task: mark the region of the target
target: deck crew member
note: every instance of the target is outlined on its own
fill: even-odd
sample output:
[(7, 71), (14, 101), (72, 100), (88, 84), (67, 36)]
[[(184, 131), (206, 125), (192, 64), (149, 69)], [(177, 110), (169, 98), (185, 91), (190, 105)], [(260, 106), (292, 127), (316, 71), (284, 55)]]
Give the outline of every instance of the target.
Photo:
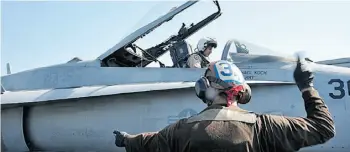
[(242, 73), (235, 65), (225, 61), (214, 62), (210, 64), (203, 77), (196, 82), (195, 90), (197, 95), (208, 107), (198, 114), (188, 118), (184, 118), (172, 124), (157, 132), (142, 133), (135, 135), (131, 135), (125, 132), (114, 131), (115, 137), (115, 145), (119, 147), (125, 147), (127, 152), (137, 151), (154, 152), (168, 152), (172, 151), (180, 152), (189, 151), (193, 152), (206, 151), (228, 151), (251, 152), (282, 152), (297, 151), (304, 147), (325, 143), (335, 136), (335, 129), (334, 122), (328, 109), (318, 92), (313, 86), (313, 73), (302, 66), (299, 58), (294, 74), (294, 78), (303, 98), (307, 117), (298, 117), (280, 116), (269, 114), (258, 114), (241, 109), (238, 104), (247, 104), (251, 98), (251, 90), (249, 86), (245, 81)]

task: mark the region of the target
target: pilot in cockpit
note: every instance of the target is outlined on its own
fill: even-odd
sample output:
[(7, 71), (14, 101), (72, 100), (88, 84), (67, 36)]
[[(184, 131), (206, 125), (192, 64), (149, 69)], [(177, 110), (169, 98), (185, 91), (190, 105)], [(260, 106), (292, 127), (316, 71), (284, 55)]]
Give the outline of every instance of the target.
[(200, 39), (197, 45), (197, 51), (189, 56), (187, 62), (187, 67), (190, 68), (205, 68), (210, 63), (206, 58), (212, 53), (212, 49), (217, 47), (217, 42), (214, 38), (206, 37)]

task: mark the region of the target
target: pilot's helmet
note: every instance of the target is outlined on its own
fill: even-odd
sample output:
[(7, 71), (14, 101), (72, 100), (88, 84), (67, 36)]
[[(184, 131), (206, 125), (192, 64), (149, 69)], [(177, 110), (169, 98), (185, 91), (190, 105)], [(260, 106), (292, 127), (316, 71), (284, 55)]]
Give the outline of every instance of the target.
[(203, 37), (205, 38), (201, 38), (198, 42), (197, 47), (198, 51), (204, 51), (207, 47), (212, 46), (214, 48), (218, 47), (217, 46), (217, 41), (213, 38), (207, 37)]

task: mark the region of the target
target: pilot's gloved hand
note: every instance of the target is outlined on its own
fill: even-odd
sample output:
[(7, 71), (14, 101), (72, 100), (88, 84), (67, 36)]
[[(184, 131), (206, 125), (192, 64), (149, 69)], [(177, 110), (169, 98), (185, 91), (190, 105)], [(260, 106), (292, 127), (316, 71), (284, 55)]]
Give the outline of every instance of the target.
[(296, 67), (294, 73), (294, 79), (300, 91), (301, 91), (308, 88), (313, 87), (313, 80), (314, 76), (311, 70), (306, 68), (306, 65), (301, 62), (300, 60), (300, 56), (298, 56), (297, 66)]
[(125, 147), (125, 141), (124, 143), (125, 138), (128, 134), (126, 132), (122, 132), (114, 130), (116, 131), (112, 132), (115, 134), (115, 145), (118, 147)]

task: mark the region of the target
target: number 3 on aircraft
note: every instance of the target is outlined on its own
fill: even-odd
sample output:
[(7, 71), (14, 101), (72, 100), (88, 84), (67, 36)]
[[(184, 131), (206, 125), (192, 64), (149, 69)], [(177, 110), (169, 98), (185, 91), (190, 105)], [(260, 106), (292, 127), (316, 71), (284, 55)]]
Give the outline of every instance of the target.
[(344, 81), (343, 81), (340, 79), (332, 79), (327, 83), (330, 84), (337, 83), (338, 85), (339, 86), (335, 86), (334, 89), (335, 90), (341, 93), (339, 94), (329, 93), (329, 96), (334, 99), (340, 99), (344, 98), (345, 94), (346, 94), (345, 90), (347, 89), (347, 95), (350, 96), (350, 80), (348, 81), (347, 82), (347, 88), (345, 88), (345, 86)]

